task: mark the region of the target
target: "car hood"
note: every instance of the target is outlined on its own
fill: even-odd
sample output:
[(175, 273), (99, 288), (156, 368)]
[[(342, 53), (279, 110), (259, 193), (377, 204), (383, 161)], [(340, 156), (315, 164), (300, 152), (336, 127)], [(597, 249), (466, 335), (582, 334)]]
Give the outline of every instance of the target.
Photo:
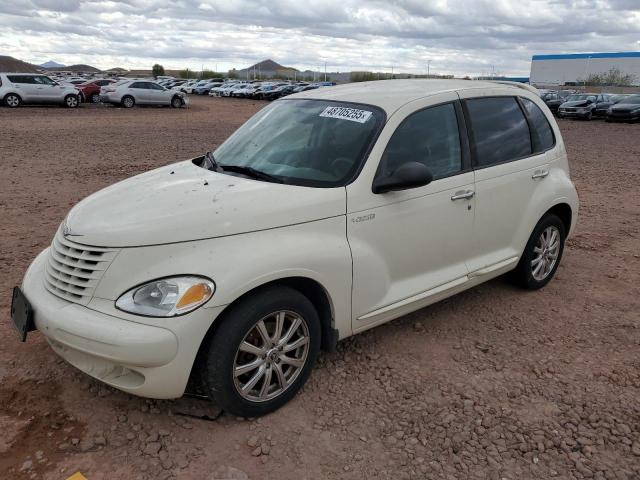
[(616, 104), (611, 107), (612, 110), (621, 111), (631, 111), (635, 110), (640, 109), (640, 104), (628, 104), (618, 103), (620, 104)]
[(562, 104), (561, 107), (586, 107), (590, 105), (588, 102), (584, 101), (570, 101)]
[(272, 183), (212, 172), (199, 167), (189, 160), (150, 171), (117, 183), (89, 196), (72, 208), (65, 221), (65, 226), (71, 240), (82, 244), (109, 247), (127, 247), (162, 244), (234, 235), (313, 221), (346, 214), (346, 193), (344, 188), (315, 188)]

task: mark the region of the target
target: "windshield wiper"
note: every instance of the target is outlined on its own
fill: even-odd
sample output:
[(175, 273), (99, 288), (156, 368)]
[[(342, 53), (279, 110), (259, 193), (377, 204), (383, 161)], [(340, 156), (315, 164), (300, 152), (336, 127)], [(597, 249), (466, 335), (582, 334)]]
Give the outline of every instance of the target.
[(228, 171), (243, 174), (253, 178), (275, 183), (284, 183), (282, 179), (262, 171), (253, 168), (248, 166), (229, 165), (215, 164), (224, 171)]
[(207, 151), (203, 157), (202, 167), (216, 172), (221, 172), (222, 170), (221, 166), (216, 161), (212, 151)]

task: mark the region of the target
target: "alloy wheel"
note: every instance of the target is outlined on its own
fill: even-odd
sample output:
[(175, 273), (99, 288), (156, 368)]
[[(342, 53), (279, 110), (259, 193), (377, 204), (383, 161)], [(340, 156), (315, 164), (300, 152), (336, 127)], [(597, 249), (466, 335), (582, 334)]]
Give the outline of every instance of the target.
[(556, 264), (560, 250), (560, 233), (558, 228), (554, 226), (549, 226), (543, 230), (538, 239), (534, 248), (534, 258), (531, 262), (531, 269), (533, 278), (537, 281), (542, 281), (552, 272)]
[(71, 108), (74, 108), (78, 106), (78, 97), (70, 95), (69, 95), (66, 100), (66, 105)]
[(19, 106), (20, 101), (19, 98), (15, 95), (10, 95), (6, 97), (6, 104), (10, 107), (15, 107)]
[(309, 353), (310, 343), (309, 330), (305, 319), (297, 313), (290, 311), (277, 311), (262, 318), (251, 328), (238, 347), (233, 366), (233, 379), (237, 391), (244, 399), (254, 402), (262, 402), (270, 400), (280, 395), (292, 385), (304, 368)]

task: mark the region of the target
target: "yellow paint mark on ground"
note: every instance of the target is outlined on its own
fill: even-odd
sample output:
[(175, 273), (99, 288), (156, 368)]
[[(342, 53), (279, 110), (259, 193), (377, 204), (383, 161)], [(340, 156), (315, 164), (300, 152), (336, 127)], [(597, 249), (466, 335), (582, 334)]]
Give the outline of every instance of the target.
[(87, 480), (86, 477), (79, 472), (77, 472), (71, 476), (66, 479), (68, 480)]

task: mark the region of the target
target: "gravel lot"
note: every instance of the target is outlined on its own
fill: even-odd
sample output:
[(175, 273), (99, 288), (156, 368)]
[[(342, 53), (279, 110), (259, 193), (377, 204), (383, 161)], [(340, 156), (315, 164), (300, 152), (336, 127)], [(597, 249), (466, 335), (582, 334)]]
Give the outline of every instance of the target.
[(443, 478), (540, 479), (555, 478), (640, 479), (640, 278), (640, 125), (561, 121), (581, 204), (578, 232), (569, 242), (556, 278), (541, 292), (522, 292), (501, 278), (341, 343), (336, 354), (323, 354), (306, 388), (287, 407), (259, 420), (217, 416), (216, 407), (200, 400), (152, 401), (123, 394), (100, 384), (59, 360), (37, 332), (24, 344), (18, 343), (9, 321), (10, 289), (20, 281), (31, 259), (47, 245), (70, 206), (91, 192), (131, 175), (195, 155), (218, 144), (265, 103), (242, 100), (195, 98), (191, 109), (84, 107), (75, 111), (58, 108), (0, 109), (0, 369), (0, 478), (64, 479), (79, 470), (89, 479), (282, 479)]

